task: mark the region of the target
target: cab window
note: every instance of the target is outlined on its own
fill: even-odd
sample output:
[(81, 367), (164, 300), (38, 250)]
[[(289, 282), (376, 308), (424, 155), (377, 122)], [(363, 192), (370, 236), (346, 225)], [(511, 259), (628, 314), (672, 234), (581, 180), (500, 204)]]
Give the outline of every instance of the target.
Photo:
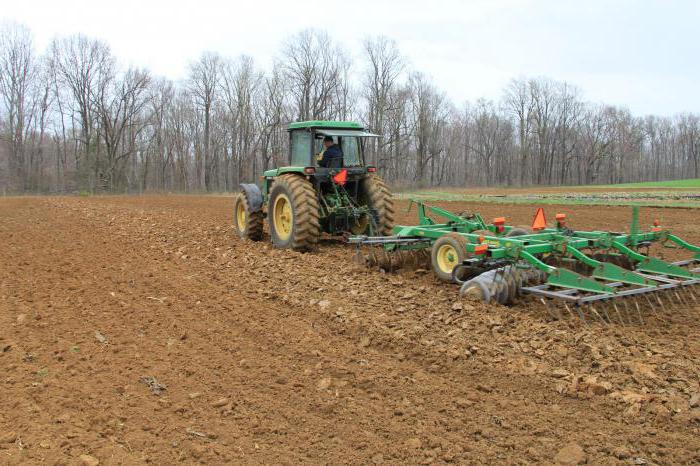
[(355, 137), (348, 137), (350, 136), (341, 138), (341, 147), (343, 155), (344, 166), (350, 167), (355, 166), (360, 166), (361, 164), (360, 155), (359, 138)]
[[(320, 152), (324, 150), (323, 139), (324, 135), (317, 135), (315, 140), (314, 141), (314, 148), (313, 153), (316, 154), (320, 154)], [(337, 143), (337, 138), (333, 136), (334, 142), (334, 144)]]
[(290, 166), (308, 166), (311, 158), (311, 154), (312, 134), (306, 131), (293, 131), (291, 135), (291, 149)]

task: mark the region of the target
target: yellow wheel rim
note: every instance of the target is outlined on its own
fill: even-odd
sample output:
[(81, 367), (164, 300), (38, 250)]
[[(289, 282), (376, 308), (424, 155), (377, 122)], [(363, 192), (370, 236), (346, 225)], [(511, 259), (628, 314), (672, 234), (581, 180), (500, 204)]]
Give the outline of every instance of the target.
[(246, 211), (244, 203), (240, 200), (238, 201), (236, 212), (236, 216), (237, 226), (239, 231), (244, 231), (246, 226)]
[(291, 203), (285, 194), (280, 194), (276, 199), (273, 208), (273, 218), (275, 230), (280, 240), (286, 240), (291, 236), (293, 225), (293, 216)]
[(453, 246), (449, 244), (445, 244), (440, 247), (437, 252), (437, 264), (440, 270), (445, 273), (451, 273), (454, 268), (458, 263), (458, 252)]

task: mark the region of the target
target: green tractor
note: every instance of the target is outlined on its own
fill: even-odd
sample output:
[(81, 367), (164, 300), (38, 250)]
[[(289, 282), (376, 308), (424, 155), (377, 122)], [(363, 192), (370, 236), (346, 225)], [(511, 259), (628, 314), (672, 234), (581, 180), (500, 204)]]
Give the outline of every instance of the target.
[[(287, 128), (290, 136), (288, 165), (263, 172), (261, 187), (254, 184), (241, 184), (241, 190), (234, 203), (234, 226), (239, 236), (257, 241), (262, 239), (264, 218), (268, 218), (269, 230), (273, 244), (278, 248), (287, 248), (299, 251), (308, 251), (316, 245), (322, 232), (334, 235), (350, 234), (355, 235), (391, 235), (394, 224), (394, 206), (392, 196), (387, 186), (376, 173), (376, 168), (365, 164), (364, 155), (364, 139), (378, 136), (368, 132), (357, 122), (316, 121), (292, 122)], [(336, 160), (332, 166), (319, 167), (318, 155), (323, 151), (323, 139), (331, 138), (340, 150), (341, 158)]]

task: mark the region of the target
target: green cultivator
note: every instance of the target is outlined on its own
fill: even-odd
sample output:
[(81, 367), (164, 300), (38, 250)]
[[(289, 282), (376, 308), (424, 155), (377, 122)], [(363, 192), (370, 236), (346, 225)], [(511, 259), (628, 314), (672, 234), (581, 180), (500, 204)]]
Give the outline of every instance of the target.
[[(639, 231), (638, 208), (634, 208), (630, 233), (573, 230), (567, 227), (565, 215), (558, 215), (556, 228), (547, 228), (539, 211), (532, 231), (507, 225), (502, 217), (487, 225), (479, 214), (456, 214), (417, 202), (419, 219), (418, 226), (395, 226), (392, 236), (381, 237), (353, 236), (349, 241), (360, 246), (379, 246), (363, 257), (368, 264), (388, 268), (398, 268), (407, 262), (429, 256), (432, 269), (439, 279), (461, 284), (461, 295), (474, 295), (487, 302), (510, 304), (520, 295), (528, 294), (537, 297), (551, 310), (549, 304), (557, 300), (573, 316), (572, 308), (584, 320), (584, 308), (601, 320), (626, 322), (622, 315), (635, 312), (641, 321), (640, 304), (664, 308), (668, 305), (699, 303), (694, 286), (700, 283), (700, 247), (692, 245), (656, 224), (648, 231)], [(649, 249), (656, 245), (684, 250), (691, 258), (671, 263), (649, 255)], [(446, 223), (436, 223), (427, 212), (446, 219)]]

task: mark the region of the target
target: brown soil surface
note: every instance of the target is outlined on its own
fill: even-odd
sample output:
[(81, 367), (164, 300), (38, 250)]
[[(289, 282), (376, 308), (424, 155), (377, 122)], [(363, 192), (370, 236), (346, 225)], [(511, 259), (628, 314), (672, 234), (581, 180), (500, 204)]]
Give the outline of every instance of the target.
[[(354, 265), (350, 248), (330, 239), (321, 242), (318, 252), (303, 254), (272, 249), (268, 241), (253, 243), (235, 238), (231, 227), (232, 201), (226, 197), (147, 196), (76, 198), (2, 198), (0, 206), (0, 464), (102, 464), (417, 463), (518, 464), (586, 461), (595, 464), (688, 464), (700, 462), (700, 308), (681, 306), (647, 312), (645, 325), (586, 325), (574, 319), (552, 321), (542, 309), (527, 303), (512, 308), (457, 301), (457, 288), (439, 283), (426, 271), (384, 274)], [(571, 227), (625, 229), (630, 209), (568, 206), (546, 210), (568, 212)], [(644, 209), (644, 225), (656, 216), (686, 239), (700, 244), (700, 220), (692, 210)], [(452, 210), (478, 209), (487, 219), (505, 214), (513, 224), (530, 224), (534, 207), (442, 203)], [(414, 214), (401, 213), (401, 222), (414, 223)]]

